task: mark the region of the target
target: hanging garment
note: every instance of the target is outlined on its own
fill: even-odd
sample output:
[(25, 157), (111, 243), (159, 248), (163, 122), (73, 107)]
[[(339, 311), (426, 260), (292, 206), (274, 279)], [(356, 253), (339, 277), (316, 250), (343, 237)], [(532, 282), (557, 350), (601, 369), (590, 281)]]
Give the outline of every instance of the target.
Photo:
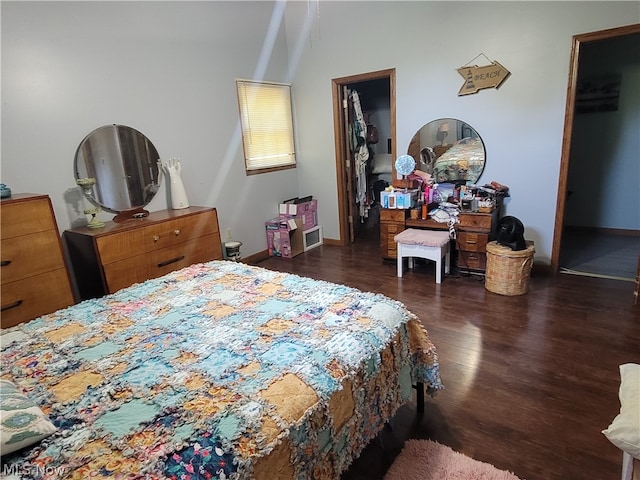
[(367, 126), (362, 112), (359, 95), (355, 90), (351, 90), (351, 96), (355, 117), (353, 130), (356, 138), (355, 161), (356, 189), (356, 201), (359, 205), (360, 218), (365, 218), (368, 214), (367, 178), (366, 169), (367, 162), (369, 158), (369, 151), (366, 144), (367, 132)]

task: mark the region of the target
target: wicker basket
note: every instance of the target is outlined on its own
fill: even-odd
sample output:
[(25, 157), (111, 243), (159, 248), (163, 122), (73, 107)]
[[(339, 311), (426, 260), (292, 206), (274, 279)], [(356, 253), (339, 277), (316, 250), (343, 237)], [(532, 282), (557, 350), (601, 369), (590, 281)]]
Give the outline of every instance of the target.
[(527, 241), (527, 248), (519, 251), (515, 251), (508, 247), (501, 245), (494, 241), (486, 245), (487, 257), (487, 261), (485, 279), (485, 286), (487, 290), (499, 294), (511, 296), (527, 294), (529, 283), (530, 274), (533, 264), (533, 257), (535, 252), (534, 243), (531, 241)]

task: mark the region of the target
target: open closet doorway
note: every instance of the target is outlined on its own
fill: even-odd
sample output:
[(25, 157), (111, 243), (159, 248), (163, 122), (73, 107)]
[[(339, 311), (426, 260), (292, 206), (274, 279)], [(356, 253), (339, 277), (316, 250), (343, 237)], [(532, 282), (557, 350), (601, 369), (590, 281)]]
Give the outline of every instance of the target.
[[(553, 244), (551, 266), (554, 272), (572, 273), (589, 276), (599, 276), (632, 281), (640, 274), (640, 229), (637, 222), (640, 217), (640, 202), (625, 195), (624, 181), (636, 183), (640, 162), (637, 143), (637, 133), (639, 126), (637, 81), (640, 70), (640, 23), (627, 26), (574, 36), (570, 67)], [(604, 89), (598, 94), (598, 85), (613, 86), (618, 92), (619, 105), (608, 105)]]
[(395, 69), (390, 69), (339, 78), (332, 80), (334, 119), (334, 130), (340, 233), (340, 244), (344, 245), (360, 241), (377, 241), (379, 237), (379, 192), (386, 182), (391, 183), (392, 160), (396, 156)]

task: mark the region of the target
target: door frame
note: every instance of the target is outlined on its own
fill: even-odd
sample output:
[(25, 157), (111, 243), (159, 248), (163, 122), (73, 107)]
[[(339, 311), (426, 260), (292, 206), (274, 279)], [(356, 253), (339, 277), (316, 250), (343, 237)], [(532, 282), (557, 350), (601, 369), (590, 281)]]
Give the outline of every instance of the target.
[[(345, 168), (348, 158), (346, 152), (348, 141), (345, 135), (345, 128), (343, 110), (344, 100), (343, 87), (356, 83), (373, 80), (388, 79), (390, 86), (390, 124), (391, 152), (392, 158), (396, 158), (396, 93), (395, 68), (332, 79), (333, 114), (334, 120), (334, 134), (338, 203), (339, 226), (340, 236), (338, 244), (344, 246), (349, 243), (349, 223), (347, 190)], [(350, 221), (355, 221), (352, 217)]]
[(640, 33), (640, 24), (631, 25), (582, 34), (573, 36), (565, 113), (563, 139), (561, 153), (561, 157), (553, 240), (550, 269), (556, 274), (560, 268), (560, 261), (561, 245), (565, 214), (568, 176), (570, 163), (570, 154), (573, 129), (580, 55), (580, 49), (583, 43), (598, 41)]

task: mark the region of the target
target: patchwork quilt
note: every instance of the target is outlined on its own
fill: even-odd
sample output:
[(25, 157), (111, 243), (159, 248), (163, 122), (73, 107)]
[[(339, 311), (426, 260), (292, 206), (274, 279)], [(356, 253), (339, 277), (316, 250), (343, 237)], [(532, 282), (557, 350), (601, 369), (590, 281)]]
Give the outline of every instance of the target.
[(422, 381), (431, 394), (442, 388), (436, 350), (419, 320), (397, 300), (339, 285), (224, 260), (194, 265), (98, 299), (93, 299), (2, 331), (2, 378), (11, 381), (46, 414), (57, 430), (36, 444), (2, 457), (2, 475), (25, 479), (76, 479), (99, 478), (128, 479), (337, 479), (412, 394), (412, 385)]
[(458, 141), (435, 161), (433, 175), (436, 182), (440, 183), (464, 180), (472, 180), (476, 181), (482, 173), (485, 165), (485, 151), (483, 142), (478, 138), (471, 138), (467, 137)]

